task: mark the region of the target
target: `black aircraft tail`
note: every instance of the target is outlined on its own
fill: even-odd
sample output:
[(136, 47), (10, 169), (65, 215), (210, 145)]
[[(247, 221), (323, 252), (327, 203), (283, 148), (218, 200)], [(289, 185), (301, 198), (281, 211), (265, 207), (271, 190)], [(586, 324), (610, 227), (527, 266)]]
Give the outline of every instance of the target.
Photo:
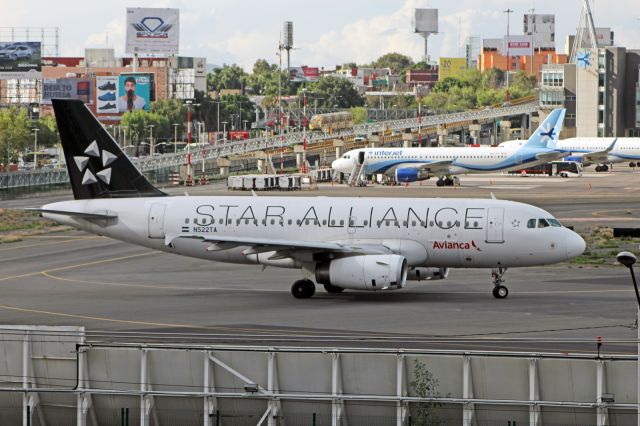
[(165, 196), (167, 195), (153, 186), (122, 151), (116, 142), (81, 100), (71, 100), (53, 99), (52, 102), (70, 179), (75, 199), (112, 198), (145, 197)]

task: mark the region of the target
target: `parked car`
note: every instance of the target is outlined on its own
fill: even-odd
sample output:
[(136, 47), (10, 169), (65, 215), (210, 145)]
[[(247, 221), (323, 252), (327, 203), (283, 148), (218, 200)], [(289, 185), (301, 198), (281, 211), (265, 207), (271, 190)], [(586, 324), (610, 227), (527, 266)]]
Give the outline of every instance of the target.
[(31, 59), (32, 55), (32, 51), (28, 46), (18, 45), (11, 45), (13, 46), (8, 46), (0, 50), (0, 60), (6, 60), (11, 61), (19, 59)]

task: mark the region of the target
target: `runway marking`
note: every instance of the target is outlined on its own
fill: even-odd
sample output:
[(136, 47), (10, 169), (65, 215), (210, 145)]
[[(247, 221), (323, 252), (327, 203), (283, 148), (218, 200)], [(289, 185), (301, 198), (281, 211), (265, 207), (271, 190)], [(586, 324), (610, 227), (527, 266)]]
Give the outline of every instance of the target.
[(181, 290), (204, 291), (220, 291), (253, 292), (272, 292), (274, 293), (287, 292), (290, 290), (259, 289), (247, 288), (212, 287), (185, 287), (165, 285), (147, 284), (118, 283), (108, 282), (91, 281), (79, 279), (67, 278), (54, 275), (44, 270), (41, 274), (52, 279), (62, 281), (83, 284), (103, 286), (112, 286), (119, 287), (140, 288), (159, 289), (172, 290)]
[[(11, 247), (4, 248), (0, 249), (0, 252), (16, 250), (41, 246), (45, 246), (50, 245), (67, 243), (72, 242), (81, 241), (104, 238), (104, 237), (95, 236), (93, 237), (86, 237), (74, 238), (66, 240), (51, 242), (47, 242), (39, 243), (24, 245), (18, 245)], [(37, 236), (29, 236), (32, 237), (39, 237)], [(71, 238), (69, 237), (62, 237), (65, 238)], [(27, 238), (26, 236), (22, 238)]]
[(27, 277), (53, 272), (72, 269), (87, 266), (106, 263), (121, 260), (145, 256), (155, 253), (154, 251), (149, 251), (151, 252), (147, 252), (114, 258), (106, 259), (78, 264), (65, 266), (46, 270), (42, 271), (37, 271), (29, 273), (0, 278), (0, 282), (15, 279)]

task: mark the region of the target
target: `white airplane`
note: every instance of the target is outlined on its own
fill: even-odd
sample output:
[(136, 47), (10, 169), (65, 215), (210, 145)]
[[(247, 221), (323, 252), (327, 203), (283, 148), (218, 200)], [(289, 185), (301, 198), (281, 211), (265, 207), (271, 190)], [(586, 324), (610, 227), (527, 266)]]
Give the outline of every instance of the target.
[(453, 185), (453, 181), (449, 176), (458, 174), (479, 173), (516, 170), (525, 165), (532, 166), (549, 162), (561, 158), (557, 152), (549, 147), (557, 141), (557, 136), (562, 128), (566, 109), (554, 109), (532, 136), (521, 145), (497, 148), (489, 147), (391, 148), (363, 148), (349, 151), (332, 163), (333, 170), (343, 173), (363, 173), (367, 175), (395, 172), (396, 181), (404, 183), (429, 179), (433, 176), (438, 176), (437, 186)]
[(330, 293), (338, 293), (346, 289), (377, 291), (401, 289), (410, 281), (447, 278), (449, 268), (487, 268), (493, 271), (494, 297), (503, 298), (509, 295), (502, 278), (507, 268), (552, 264), (564, 261), (582, 253), (586, 244), (579, 235), (561, 225), (550, 213), (531, 205), (494, 199), (398, 199), (347, 197), (168, 196), (150, 184), (80, 100), (52, 100), (75, 200), (47, 204), (37, 209), (47, 218), (92, 233), (166, 252), (214, 261), (300, 269), (306, 278), (296, 281), (290, 289), (295, 298), (309, 298), (316, 292), (311, 276)]
[[(596, 172), (608, 171), (610, 164), (628, 162), (633, 166), (640, 162), (640, 138), (627, 138), (623, 137), (615, 138), (610, 137), (606, 138), (598, 138), (576, 137), (557, 141), (553, 148), (562, 153), (567, 161), (577, 161), (586, 166), (596, 164)], [(504, 142), (498, 146), (513, 148), (517, 146), (521, 145), (522, 141), (510, 141)]]

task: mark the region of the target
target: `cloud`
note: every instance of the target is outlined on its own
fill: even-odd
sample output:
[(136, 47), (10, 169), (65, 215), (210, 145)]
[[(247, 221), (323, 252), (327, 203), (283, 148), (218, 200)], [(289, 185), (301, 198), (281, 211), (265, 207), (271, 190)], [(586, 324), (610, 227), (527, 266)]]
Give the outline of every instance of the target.
[(412, 20), (415, 7), (425, 7), (424, 0), (406, 0), (401, 8), (390, 14), (380, 15), (365, 19), (360, 19), (348, 24), (337, 30), (330, 31), (320, 35), (316, 41), (303, 44), (301, 50), (297, 55), (303, 63), (310, 65), (323, 65), (330, 66), (353, 61), (360, 64), (369, 63), (386, 53), (397, 52), (410, 56), (416, 60), (420, 59), (423, 53), (423, 40), (413, 32)]
[[(83, 44), (83, 48), (100, 48), (105, 46), (114, 48), (117, 55), (121, 55), (124, 53), (124, 49), (126, 34), (126, 19), (124, 16), (121, 18), (115, 19), (111, 21), (100, 31), (93, 32), (88, 36)], [(71, 54), (78, 55), (84, 55), (84, 52), (71, 52)], [(107, 34), (108, 36), (108, 46), (107, 43)]]

